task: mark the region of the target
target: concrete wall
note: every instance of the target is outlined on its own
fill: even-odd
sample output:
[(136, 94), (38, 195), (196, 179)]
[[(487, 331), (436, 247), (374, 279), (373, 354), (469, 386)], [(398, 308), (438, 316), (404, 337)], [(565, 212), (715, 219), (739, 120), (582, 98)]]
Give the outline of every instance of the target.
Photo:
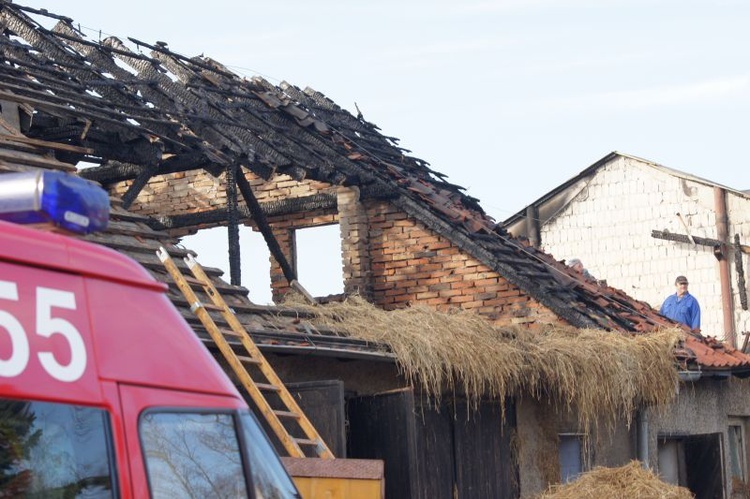
[[(560, 483), (560, 472), (558, 448), (558, 435), (584, 433), (577, 421), (574, 412), (569, 411), (557, 412), (548, 405), (529, 398), (524, 398), (517, 403), (517, 448), (519, 479), (522, 498), (533, 498), (545, 490), (552, 484)], [(605, 421), (600, 421), (586, 439), (584, 458), (587, 470), (597, 466), (614, 467), (624, 465), (636, 457), (635, 424), (628, 428), (623, 420), (609, 427)]]
[[(742, 345), (743, 338), (740, 334), (744, 332), (750, 332), (750, 314), (748, 310), (750, 300), (747, 295), (750, 294), (750, 254), (740, 253), (740, 263), (745, 281), (745, 298), (744, 307), (741, 302), (740, 287), (738, 280), (737, 252), (733, 256), (730, 252), (730, 269), (735, 321), (737, 325), (738, 345)], [(729, 222), (728, 233), (730, 240), (734, 243), (735, 235), (739, 235), (740, 244), (750, 247), (750, 197), (728, 192), (727, 197), (727, 207)]]
[[(742, 423), (745, 433), (745, 447), (743, 451), (747, 461), (748, 449), (747, 444), (750, 428), (750, 381), (733, 378), (725, 379), (709, 378), (693, 383), (680, 383), (678, 395), (672, 404), (661, 408), (652, 408), (647, 411), (649, 422), (649, 467), (658, 473), (658, 439), (665, 436), (684, 436), (717, 433), (722, 434), (722, 459), (726, 497), (731, 497), (731, 477), (727, 438), (729, 423)], [(556, 413), (547, 405), (527, 398), (520, 401), (517, 406), (517, 450), (522, 497), (534, 497), (550, 485), (560, 481), (559, 458), (557, 436), (563, 433), (580, 433), (573, 412)], [(635, 416), (629, 429), (622, 419), (611, 428), (601, 420), (589, 439), (589, 452), (587, 465), (590, 469), (596, 466), (615, 467), (624, 465), (637, 457), (637, 423)]]
[[(559, 259), (581, 258), (589, 271), (597, 277), (658, 309), (668, 294), (674, 293), (674, 280), (677, 275), (686, 275), (690, 282), (690, 292), (699, 299), (702, 310), (702, 330), (704, 334), (724, 338), (719, 266), (711, 247), (680, 243), (651, 237), (652, 230), (686, 234), (686, 229), (677, 213), (681, 215), (691, 236), (716, 239), (714, 187), (698, 182), (681, 178), (632, 158), (619, 157), (602, 167), (572, 202), (541, 228), (542, 248)], [(727, 201), (731, 238), (737, 232), (746, 245), (750, 238), (750, 198), (729, 193)], [(737, 332), (750, 330), (750, 312), (741, 309), (733, 256), (729, 256), (732, 261), (732, 286)], [(743, 255), (744, 267), (750, 264), (749, 255)]]
[(747, 464), (748, 449), (747, 442), (750, 429), (750, 381), (733, 378), (720, 380), (708, 378), (694, 383), (680, 383), (679, 395), (675, 402), (664, 410), (650, 409), (649, 414), (650, 427), (649, 444), (650, 465), (657, 470), (658, 456), (658, 440), (659, 436), (682, 435), (695, 435), (713, 433), (722, 433), (722, 457), (727, 498), (731, 495), (731, 478), (728, 439), (728, 429), (730, 422), (741, 423), (744, 428), (745, 440), (744, 456)]

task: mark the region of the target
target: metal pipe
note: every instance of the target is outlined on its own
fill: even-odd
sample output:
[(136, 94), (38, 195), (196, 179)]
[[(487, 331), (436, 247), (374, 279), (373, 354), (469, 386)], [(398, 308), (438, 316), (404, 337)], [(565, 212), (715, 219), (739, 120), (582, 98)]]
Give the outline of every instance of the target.
[(726, 191), (722, 188), (718, 186), (714, 188), (714, 195), (716, 218), (717, 239), (721, 242), (720, 253), (717, 257), (719, 262), (723, 323), (725, 335), (725, 340), (735, 349), (737, 345), (736, 340), (736, 332), (734, 319), (733, 302), (730, 275), (730, 264), (726, 254), (730, 247), (728, 240), (728, 217), (726, 205)]
[(644, 469), (649, 469), (649, 431), (648, 408), (644, 407), (639, 410), (637, 417), (637, 456)]
[(541, 239), (538, 210), (534, 204), (527, 206), (526, 211), (527, 236), (531, 245), (536, 248), (541, 247)]

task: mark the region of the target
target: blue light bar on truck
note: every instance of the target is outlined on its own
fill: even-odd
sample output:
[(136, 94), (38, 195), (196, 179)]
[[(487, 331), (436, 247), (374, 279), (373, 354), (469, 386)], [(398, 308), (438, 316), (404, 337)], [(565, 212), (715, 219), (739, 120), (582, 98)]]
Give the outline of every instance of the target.
[(0, 219), (22, 224), (51, 223), (70, 231), (85, 234), (106, 229), (108, 223), (110, 206), (108, 193), (98, 185), (82, 178), (56, 171), (39, 171), (35, 172), (12, 173), (0, 175)]

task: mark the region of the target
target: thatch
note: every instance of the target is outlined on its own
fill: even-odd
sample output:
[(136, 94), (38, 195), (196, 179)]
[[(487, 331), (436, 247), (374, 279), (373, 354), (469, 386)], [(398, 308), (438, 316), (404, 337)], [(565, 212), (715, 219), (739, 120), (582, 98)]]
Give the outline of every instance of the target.
[(658, 476), (649, 470), (643, 468), (639, 461), (632, 461), (628, 464), (618, 468), (610, 468), (598, 467), (579, 476), (575, 481), (562, 485), (554, 485), (537, 499), (630, 499), (634, 498), (645, 499), (694, 499), (694, 496), (688, 489), (663, 482)]
[(329, 328), (360, 339), (387, 345), (395, 355), (400, 368), (409, 382), (421, 387), (428, 394), (438, 398), (445, 392), (463, 394), (475, 402), (485, 395), (504, 401), (506, 397), (526, 395), (574, 408), (582, 423), (587, 424), (602, 416), (612, 422), (623, 416), (629, 418), (638, 406), (663, 404), (674, 399), (678, 377), (672, 350), (681, 337), (679, 330), (664, 330), (647, 334), (629, 334), (551, 326), (538, 333), (519, 327), (496, 327), (480, 314), (459, 310), (444, 314), (421, 306), (386, 312), (356, 296), (341, 303), (333, 303), (323, 306), (304, 306), (300, 301), (294, 304), (316, 315), (311, 325)]

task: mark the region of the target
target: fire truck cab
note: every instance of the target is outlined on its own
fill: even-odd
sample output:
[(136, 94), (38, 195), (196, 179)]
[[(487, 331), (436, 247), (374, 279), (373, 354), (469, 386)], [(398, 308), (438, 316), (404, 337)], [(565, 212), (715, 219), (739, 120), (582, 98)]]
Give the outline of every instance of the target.
[[(166, 296), (166, 286), (156, 281), (145, 269), (119, 252), (71, 237), (0, 220), (0, 497), (161, 498), (201, 497), (224, 498), (248, 497), (265, 498), (300, 497), (268, 440), (237, 390)], [(54, 183), (55, 177), (36, 177), (36, 185)], [(61, 216), (76, 221), (76, 213)], [(0, 175), (0, 183), (14, 174)]]

